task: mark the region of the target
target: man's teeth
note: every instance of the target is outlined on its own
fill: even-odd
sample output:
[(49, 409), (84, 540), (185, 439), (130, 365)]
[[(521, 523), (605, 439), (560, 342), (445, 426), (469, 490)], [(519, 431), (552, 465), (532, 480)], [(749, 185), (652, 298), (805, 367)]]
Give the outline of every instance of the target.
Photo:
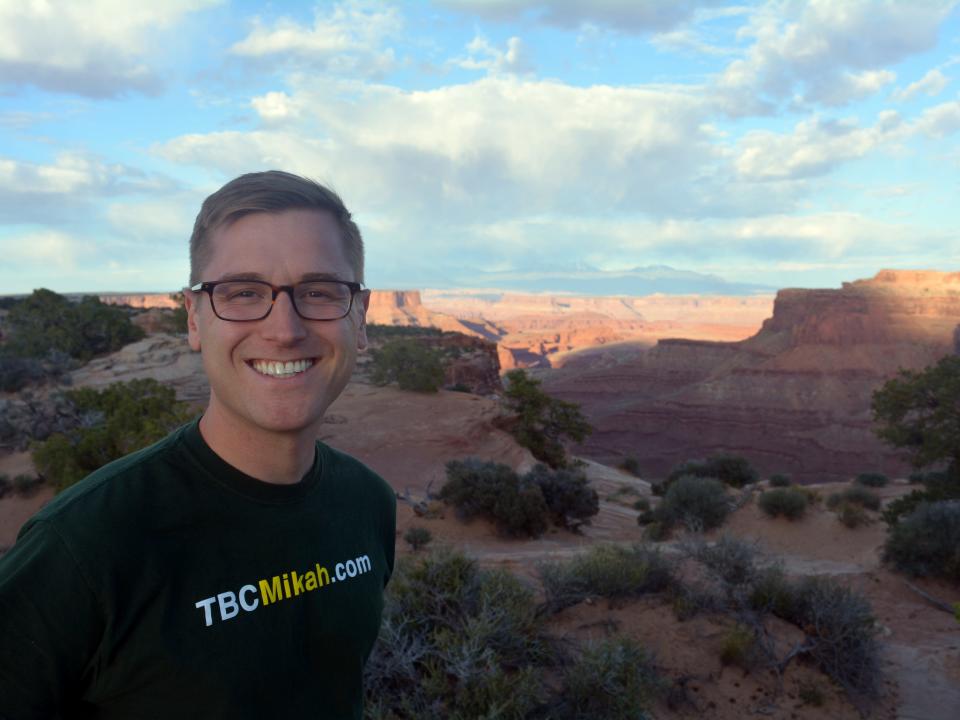
[(288, 377), (304, 371), (313, 365), (313, 360), (309, 359), (290, 361), (285, 362), (264, 360), (254, 360), (251, 364), (254, 369), (259, 373), (276, 377)]

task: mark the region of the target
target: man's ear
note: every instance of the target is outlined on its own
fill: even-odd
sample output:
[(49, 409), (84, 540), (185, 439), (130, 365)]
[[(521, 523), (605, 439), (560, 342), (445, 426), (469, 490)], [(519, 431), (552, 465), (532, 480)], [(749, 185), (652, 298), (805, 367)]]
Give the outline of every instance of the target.
[(197, 320), (198, 307), (198, 303), (201, 293), (195, 293), (187, 288), (183, 292), (185, 308), (187, 312), (188, 342), (192, 350), (199, 352), (201, 348), (199, 328)]
[(365, 289), (359, 293), (360, 305), (360, 310), (357, 331), (357, 350), (365, 350), (368, 345), (368, 341), (366, 331), (366, 313), (369, 307), (370, 296), (371, 290)]

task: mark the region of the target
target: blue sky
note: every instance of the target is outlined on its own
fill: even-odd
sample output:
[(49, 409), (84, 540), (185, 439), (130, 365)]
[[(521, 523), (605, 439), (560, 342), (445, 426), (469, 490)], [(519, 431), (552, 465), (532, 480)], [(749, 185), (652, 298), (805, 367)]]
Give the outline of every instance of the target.
[(960, 270), (960, 21), (956, 0), (826, 0), (731, 3), (702, 0), (436, 0), (432, 2), (231, 2), (227, 0), (166, 0), (152, 8), (121, 0), (0, 2), (0, 293), (27, 292), (41, 286), (60, 291), (171, 291), (187, 282), (187, 239), (202, 198), (238, 173), (278, 167), (328, 182), (341, 193), (364, 231), (370, 287), (539, 287), (621, 274), (634, 268), (665, 265), (755, 286), (830, 287), (889, 267)]

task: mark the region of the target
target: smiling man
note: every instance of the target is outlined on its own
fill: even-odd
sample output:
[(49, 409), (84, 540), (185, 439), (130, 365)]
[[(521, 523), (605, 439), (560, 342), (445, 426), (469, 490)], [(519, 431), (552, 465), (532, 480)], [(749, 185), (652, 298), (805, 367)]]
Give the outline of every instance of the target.
[(349, 381), (358, 351), (366, 347), (365, 315), (370, 293), (363, 289), (363, 249), (360, 233), (339, 197), (323, 186), (291, 174), (275, 171), (245, 175), (232, 181), (204, 201), (191, 238), (191, 285), (186, 294), (190, 346), (201, 353), (211, 395), (203, 416), (150, 447), (106, 466), (59, 496), (25, 525), (14, 547), (0, 561), (0, 718), (362, 718), (362, 669), (378, 633), (385, 586), (394, 566), (395, 496), (383, 480), (359, 462), (317, 441), (324, 414)]

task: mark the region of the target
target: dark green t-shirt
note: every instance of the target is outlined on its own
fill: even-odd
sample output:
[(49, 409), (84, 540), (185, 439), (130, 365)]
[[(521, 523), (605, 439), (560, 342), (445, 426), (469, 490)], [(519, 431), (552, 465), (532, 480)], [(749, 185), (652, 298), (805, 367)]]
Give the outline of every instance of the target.
[(362, 718), (362, 669), (378, 633), (385, 587), (394, 566), (395, 494), (380, 477), (351, 457), (318, 443), (314, 468), (296, 485), (275, 485), (255, 480), (222, 461), (203, 441), (195, 421), (151, 447), (110, 464), (58, 496), (24, 526), (14, 546), (0, 561), (0, 719), (21, 720), (36, 718), (353, 718)]

